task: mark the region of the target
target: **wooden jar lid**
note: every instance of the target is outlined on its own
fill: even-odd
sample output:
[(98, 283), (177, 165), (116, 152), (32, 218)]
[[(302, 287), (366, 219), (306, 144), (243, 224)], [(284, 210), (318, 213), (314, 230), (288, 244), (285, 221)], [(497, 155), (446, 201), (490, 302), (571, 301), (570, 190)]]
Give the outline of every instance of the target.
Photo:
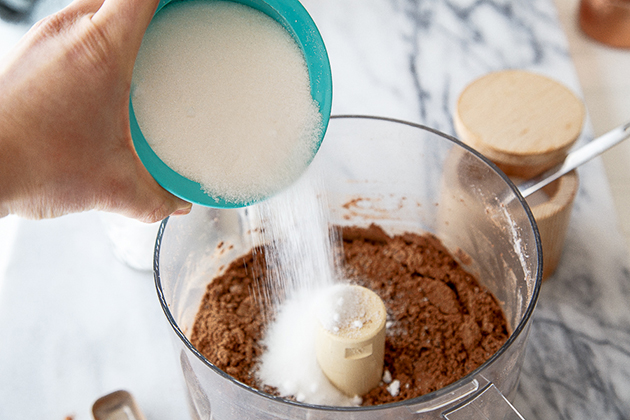
[[(581, 132), (585, 113), (581, 100), (561, 84), (541, 75), (519, 70), (511, 70), (487, 74), (466, 87), (459, 98), (454, 118), (455, 128), (460, 139), (486, 156), (511, 178), (529, 179), (562, 162)], [(578, 188), (578, 175), (573, 171), (543, 189), (546, 200), (530, 206), (539, 229), (543, 251), (543, 280), (553, 275), (561, 256), (572, 207)]]
[(456, 130), (461, 139), (497, 164), (507, 175), (528, 178), (532, 177), (561, 162), (580, 134), (585, 116), (585, 109), (580, 99), (562, 84), (541, 75), (521, 70), (508, 70), (491, 73), (476, 80), (466, 87), (459, 98), (454, 120)]

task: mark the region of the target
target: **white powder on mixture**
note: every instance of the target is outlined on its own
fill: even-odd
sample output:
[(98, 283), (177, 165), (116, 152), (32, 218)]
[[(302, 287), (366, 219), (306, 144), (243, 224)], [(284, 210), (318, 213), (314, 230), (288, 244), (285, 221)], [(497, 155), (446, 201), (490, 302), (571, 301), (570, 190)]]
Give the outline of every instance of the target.
[(298, 401), (312, 404), (336, 406), (360, 406), (363, 399), (359, 396), (349, 397), (337, 389), (327, 378), (318, 364), (316, 354), (316, 342), (318, 323), (322, 322), (323, 327), (333, 332), (343, 329), (346, 335), (354, 329), (358, 331), (366, 320), (378, 314), (370, 314), (366, 307), (368, 303), (363, 294), (356, 291), (359, 289), (343, 284), (335, 284), (322, 287), (316, 290), (310, 289), (297, 292), (279, 306), (276, 318), (269, 326), (262, 343), (267, 349), (262, 355), (257, 376), (263, 383), (274, 387), (284, 396), (294, 396)]
[(387, 388), (387, 391), (394, 397), (398, 396), (400, 391), (400, 382), (399, 380), (395, 380), (389, 384)]
[(392, 376), (390, 371), (388, 370), (384, 370), (382, 381), (387, 384), (390, 384), (392, 381)]
[(158, 156), (175, 171), (201, 184), (208, 195), (239, 203), (245, 203), (266, 198), (289, 184), (301, 174), (313, 157), (322, 132), (322, 119), (317, 103), (311, 98), (309, 77), (303, 54), (289, 33), (275, 20), (252, 8), (231, 2), (188, 1), (167, 6), (156, 15), (144, 37), (134, 70), (132, 89), (132, 101), (135, 115), (147, 141)]
[(369, 311), (370, 305), (365, 294), (359, 292), (359, 289), (342, 284), (337, 284), (322, 291), (322, 295), (319, 299), (318, 310), (317, 316), (322, 326), (327, 330), (333, 333), (339, 333), (341, 330), (347, 337), (352, 337), (354, 331), (359, 332), (364, 324), (378, 317), (378, 313), (373, 313)]
[(263, 342), (267, 349), (262, 356), (257, 375), (263, 383), (277, 388), (282, 396), (295, 396), (298, 401), (312, 404), (336, 406), (357, 406), (361, 404), (361, 398), (351, 398), (339, 391), (326, 377), (319, 366), (316, 357), (315, 344), (317, 324), (318, 299), (312, 291), (304, 291), (285, 301), (280, 307), (275, 320), (269, 327), (265, 335)]
[[(327, 378), (317, 362), (316, 343), (318, 323), (322, 322), (323, 327), (333, 332), (343, 329), (347, 336), (355, 328), (358, 332), (365, 320), (378, 314), (371, 314), (365, 308), (367, 302), (361, 293), (357, 293), (357, 289), (343, 284), (335, 284), (318, 289), (303, 290), (295, 294), (280, 305), (275, 319), (269, 326), (262, 343), (267, 349), (262, 355), (257, 375), (262, 383), (275, 387), (282, 396), (294, 396), (298, 401), (312, 404), (336, 406), (360, 406), (363, 399), (359, 396), (349, 397), (337, 389)], [(390, 372), (386, 370), (383, 380), (391, 385), (386, 389), (395, 396), (399, 393), (400, 381), (392, 381)]]

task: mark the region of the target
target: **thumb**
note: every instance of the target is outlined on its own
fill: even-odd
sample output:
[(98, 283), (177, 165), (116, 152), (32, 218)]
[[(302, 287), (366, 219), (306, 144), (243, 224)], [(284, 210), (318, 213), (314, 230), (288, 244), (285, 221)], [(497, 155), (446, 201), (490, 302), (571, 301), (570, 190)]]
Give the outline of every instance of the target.
[(128, 216), (149, 223), (157, 222), (171, 215), (181, 215), (188, 214), (191, 210), (192, 204), (177, 197), (167, 191), (158, 184), (144, 168), (142, 168), (137, 181), (135, 192), (131, 198), (123, 204), (125, 208), (121, 211)]
[(132, 205), (137, 209), (142, 209), (140, 213), (131, 214), (134, 218), (147, 223), (152, 223), (160, 221), (167, 217), (172, 215), (176, 216), (190, 213), (192, 207), (191, 203), (184, 201), (162, 189), (163, 194), (159, 195), (153, 193), (139, 196), (137, 201)]
[(105, 0), (97, 12), (93, 15), (91, 19), (94, 24), (102, 28), (106, 29), (111, 41), (120, 46), (124, 45), (126, 49), (134, 54), (134, 59), (138, 51), (144, 34), (156, 10), (160, 0)]

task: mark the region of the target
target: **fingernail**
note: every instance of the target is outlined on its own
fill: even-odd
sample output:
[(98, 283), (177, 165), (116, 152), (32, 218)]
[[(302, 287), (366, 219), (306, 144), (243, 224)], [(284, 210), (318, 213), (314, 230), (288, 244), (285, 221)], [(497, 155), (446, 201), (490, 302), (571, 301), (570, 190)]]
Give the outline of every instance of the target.
[(192, 208), (192, 204), (189, 205), (189, 206), (185, 208), (179, 209), (172, 213), (173, 216), (179, 216), (186, 215), (190, 213)]

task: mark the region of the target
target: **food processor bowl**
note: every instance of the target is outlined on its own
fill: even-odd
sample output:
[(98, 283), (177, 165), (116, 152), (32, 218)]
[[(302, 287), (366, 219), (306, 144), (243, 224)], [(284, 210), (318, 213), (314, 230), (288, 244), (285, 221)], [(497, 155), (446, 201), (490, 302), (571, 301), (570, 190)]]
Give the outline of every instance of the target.
[(171, 326), (193, 418), (218, 420), (245, 419), (399, 419), (462, 419), (466, 418), (521, 419), (509, 402), (516, 391), (530, 324), (542, 278), (541, 246), (535, 222), (527, 205), (509, 179), (483, 156), (453, 138), (426, 127), (392, 119), (361, 116), (338, 116), (331, 118), (325, 141), (305, 176), (323, 176), (324, 188), (333, 224), (367, 226), (374, 222), (390, 233), (413, 232), (434, 234), (484, 286), (492, 292), (503, 309), (510, 326), (510, 336), (504, 345), (482, 365), (464, 377), (432, 393), (400, 402), (367, 407), (338, 407), (309, 405), (269, 395), (237, 381), (204, 358), (189, 341), (192, 325), (208, 282), (228, 263), (249, 251), (253, 244), (247, 221), (249, 208), (233, 209), (215, 209), (195, 206), (189, 215), (169, 218), (160, 227), (155, 249), (154, 272), (160, 302)]

